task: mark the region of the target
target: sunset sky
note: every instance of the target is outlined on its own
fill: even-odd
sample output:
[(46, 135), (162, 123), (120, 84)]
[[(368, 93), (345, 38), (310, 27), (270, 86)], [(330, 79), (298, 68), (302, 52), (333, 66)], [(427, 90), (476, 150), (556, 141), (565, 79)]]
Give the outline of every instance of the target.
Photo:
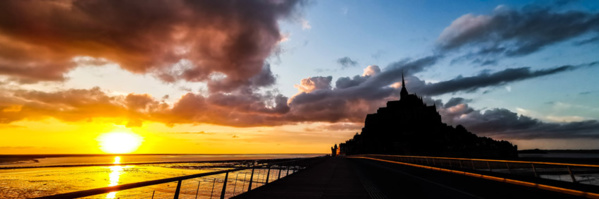
[(221, 0), (217, 1), (161, 0), (48, 0), (2, 0), (0, 7), (0, 154), (103, 153), (112, 153), (104, 146), (124, 137), (109, 138), (118, 134), (133, 136), (139, 143), (129, 153), (327, 153), (332, 145), (346, 140), (361, 130), (366, 114), (375, 112), (389, 100), (398, 100), (402, 71), (405, 75), (408, 91), (423, 97), (429, 105), (435, 103), (446, 124), (455, 125), (461, 124), (474, 134), (511, 141), (522, 149), (598, 149), (599, 142), (599, 0), (522, 1), (466, 0), (379, 1)]

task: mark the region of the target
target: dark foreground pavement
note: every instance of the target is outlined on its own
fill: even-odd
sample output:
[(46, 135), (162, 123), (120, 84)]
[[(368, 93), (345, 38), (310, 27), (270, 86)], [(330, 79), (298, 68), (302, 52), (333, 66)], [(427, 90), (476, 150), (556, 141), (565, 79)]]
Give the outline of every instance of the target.
[(366, 190), (360, 181), (355, 171), (354, 165), (348, 159), (342, 158), (330, 158), (324, 162), (316, 165), (313, 167), (268, 184), (234, 198), (266, 198), (289, 199), (331, 198), (370, 198)]
[(560, 193), (472, 177), (449, 173), (365, 159), (331, 158), (324, 162), (304, 171), (294, 174), (241, 195), (234, 198), (287, 198), (291, 199), (332, 198), (454, 198), (462, 199), (479, 198), (528, 198), (557, 198), (564, 199), (577, 197)]

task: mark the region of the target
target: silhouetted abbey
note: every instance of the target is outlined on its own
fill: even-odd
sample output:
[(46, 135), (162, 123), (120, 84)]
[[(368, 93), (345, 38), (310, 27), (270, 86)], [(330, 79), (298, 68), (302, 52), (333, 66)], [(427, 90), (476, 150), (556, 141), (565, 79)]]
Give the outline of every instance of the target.
[(386, 107), (378, 108), (377, 113), (367, 115), (364, 127), (361, 134), (357, 134), (351, 139), (339, 145), (340, 153), (349, 155), (356, 154), (393, 154), (439, 156), (494, 158), (517, 158), (517, 147), (506, 141), (497, 141), (487, 137), (479, 137), (469, 132), (462, 126), (453, 127), (441, 122), (441, 117), (436, 110), (436, 105), (428, 106), (416, 95), (407, 93), (402, 74), (402, 87), (399, 101), (388, 101)]

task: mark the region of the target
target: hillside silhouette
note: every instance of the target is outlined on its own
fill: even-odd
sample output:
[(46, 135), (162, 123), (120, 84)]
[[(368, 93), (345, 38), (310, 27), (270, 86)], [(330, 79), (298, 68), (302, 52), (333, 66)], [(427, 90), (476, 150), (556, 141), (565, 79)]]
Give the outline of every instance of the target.
[(387, 106), (379, 108), (376, 113), (367, 115), (364, 126), (361, 133), (356, 133), (354, 137), (339, 145), (339, 150), (333, 150), (338, 146), (332, 148), (333, 155), (340, 154), (350, 155), (359, 154), (389, 154), (435, 156), (490, 158), (499, 158), (510, 159), (517, 158), (517, 147), (506, 141), (499, 141), (486, 137), (480, 137), (468, 131), (461, 125), (453, 127), (442, 122), (440, 114), (436, 111), (436, 105), (428, 106), (417, 95), (408, 93), (402, 74), (402, 87), (400, 93), (400, 101), (387, 101)]

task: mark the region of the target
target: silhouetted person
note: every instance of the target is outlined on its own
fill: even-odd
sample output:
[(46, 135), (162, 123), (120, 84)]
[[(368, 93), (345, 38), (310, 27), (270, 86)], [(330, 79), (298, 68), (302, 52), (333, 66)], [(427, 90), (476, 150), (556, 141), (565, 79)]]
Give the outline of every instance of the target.
[(332, 146), (331, 148), (331, 152), (332, 150), (331, 156), (334, 157), (337, 155), (337, 150), (338, 148), (336, 143), (333, 148)]

